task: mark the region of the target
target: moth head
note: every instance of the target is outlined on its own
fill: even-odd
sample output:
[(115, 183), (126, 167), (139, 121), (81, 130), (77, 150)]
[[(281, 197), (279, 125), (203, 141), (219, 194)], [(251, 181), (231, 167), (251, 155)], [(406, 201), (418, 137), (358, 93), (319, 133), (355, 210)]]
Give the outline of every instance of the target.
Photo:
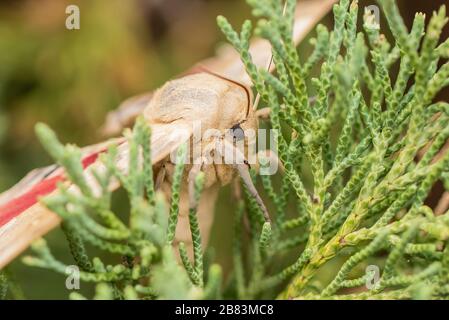
[[(156, 92), (154, 97), (144, 111), (145, 118), (153, 125), (179, 124), (180, 127), (190, 126), (192, 130), (190, 161), (194, 161), (201, 155), (206, 158), (215, 159), (222, 158), (216, 148), (216, 143), (223, 139), (239, 142), (239, 146), (247, 158), (253, 149), (248, 147), (257, 131), (257, 119), (252, 106), (252, 98), (251, 90), (238, 82), (211, 73), (203, 72), (190, 75), (168, 82)], [(217, 180), (224, 184), (229, 183), (234, 175), (234, 167), (228, 163), (221, 164), (212, 159), (205, 168), (206, 172), (206, 186), (212, 185)], [(194, 146), (201, 146), (201, 154), (196, 154)]]

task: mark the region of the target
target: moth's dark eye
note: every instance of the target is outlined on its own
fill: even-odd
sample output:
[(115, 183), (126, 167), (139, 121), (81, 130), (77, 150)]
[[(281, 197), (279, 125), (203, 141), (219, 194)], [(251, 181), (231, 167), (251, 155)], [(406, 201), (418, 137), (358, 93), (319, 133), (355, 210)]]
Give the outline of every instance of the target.
[(245, 136), (244, 131), (241, 127), (240, 124), (235, 124), (230, 130), (233, 137), (234, 141), (238, 141), (243, 140)]

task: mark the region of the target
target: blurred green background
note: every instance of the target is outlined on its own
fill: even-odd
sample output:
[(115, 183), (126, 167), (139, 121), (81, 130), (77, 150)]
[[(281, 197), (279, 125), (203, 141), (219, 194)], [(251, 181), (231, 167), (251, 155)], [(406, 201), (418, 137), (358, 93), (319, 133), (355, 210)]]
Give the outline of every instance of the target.
[[(0, 191), (5, 190), (33, 168), (48, 165), (51, 161), (37, 141), (34, 134), (34, 125), (40, 121), (47, 123), (55, 130), (62, 141), (84, 145), (101, 140), (99, 128), (103, 123), (106, 113), (114, 108), (127, 97), (156, 88), (167, 80), (189, 68), (195, 62), (212, 55), (223, 38), (215, 24), (215, 17), (219, 14), (225, 15), (237, 27), (251, 13), (244, 0), (69, 0), (2, 0), (0, 6)], [(25, 267), (17, 259), (11, 267), (24, 290), (27, 298), (63, 299), (68, 296), (63, 277), (47, 271)], [(232, 208), (229, 204), (230, 191), (226, 188), (220, 197), (211, 242), (216, 260), (226, 268), (230, 265)], [(401, 6), (405, 21), (410, 25), (416, 11), (430, 12), (448, 0), (419, 1), (403, 0), (398, 2)], [(47, 238), (56, 256), (69, 262), (68, 250), (60, 230), (54, 230)], [(65, 26), (65, 8), (70, 4), (78, 4), (81, 14), (81, 30), (67, 30)], [(372, 5), (375, 1), (361, 1), (360, 6)], [(301, 54), (308, 53), (307, 46), (302, 45)], [(331, 26), (331, 20), (328, 16), (323, 23)], [(87, 286), (82, 288), (84, 292), (92, 289)]]

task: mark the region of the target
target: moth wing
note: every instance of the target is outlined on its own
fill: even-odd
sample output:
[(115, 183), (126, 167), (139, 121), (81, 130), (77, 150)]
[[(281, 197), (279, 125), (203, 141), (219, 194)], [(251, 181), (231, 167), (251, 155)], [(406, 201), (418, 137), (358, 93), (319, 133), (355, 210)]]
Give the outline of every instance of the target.
[(155, 164), (175, 152), (178, 148), (180, 146), (189, 140), (192, 135), (192, 129), (191, 125), (177, 122), (178, 123), (164, 124), (157, 124), (151, 126), (151, 147), (152, 163)]
[(12, 199), (16, 198), (26, 193), (37, 183), (41, 181), (53, 173), (58, 168), (57, 164), (35, 169), (30, 172), (23, 178), (17, 183), (14, 186), (0, 194), (0, 206), (8, 202)]
[(111, 136), (115, 135), (120, 134), (124, 127), (130, 126), (139, 115), (142, 114), (145, 108), (149, 103), (153, 96), (154, 92), (153, 91), (145, 93), (131, 97), (122, 102), (115, 110), (109, 112), (106, 116), (105, 122), (100, 130), (103, 136)]
[(57, 215), (46, 208), (39, 203), (37, 203), (30, 207), (19, 215), (0, 227), (0, 270), (9, 263), (23, 251), (26, 250), (31, 243), (59, 225), (61, 219)]
[[(56, 214), (50, 211), (41, 204), (37, 202), (7, 221), (6, 223), (0, 224), (0, 269), (11, 261), (23, 251), (35, 240), (59, 225), (61, 219)], [(177, 150), (178, 147), (189, 140), (192, 134), (192, 130), (189, 125), (178, 123), (171, 124), (160, 124), (152, 125), (151, 148), (152, 164), (156, 164)], [(129, 146), (127, 142), (122, 139), (115, 139), (116, 143), (119, 143), (118, 150), (117, 165), (119, 169), (126, 173), (128, 172), (129, 164)], [(106, 170), (104, 164), (100, 161), (96, 159), (84, 172), (86, 180), (94, 193), (100, 191), (99, 186), (94, 177), (93, 171), (100, 172)], [(36, 176), (45, 176), (48, 172), (49, 168), (43, 168), (47, 171), (37, 171), (31, 176), (20, 183), (23, 188), (26, 181), (31, 181), (33, 186), (40, 182), (45, 182), (44, 180), (36, 181)], [(8, 201), (16, 202), (21, 197), (27, 197), (27, 192), (14, 194), (10, 194)], [(99, 150), (97, 145), (95, 148), (87, 147), (93, 154), (98, 154)], [(6, 203), (6, 212), (0, 211), (0, 222), (4, 213), (8, 214), (8, 203)], [(117, 184), (113, 184), (110, 189), (115, 189), (120, 186)], [(102, 145), (103, 151), (106, 145)], [(76, 188), (73, 184), (70, 188)], [(90, 153), (85, 156), (90, 157)]]
[[(155, 124), (151, 125), (151, 161), (153, 165), (158, 163), (169, 156), (174, 156), (177, 149), (184, 143), (188, 141), (192, 135), (192, 129), (189, 125), (177, 122), (178, 123), (162, 124)], [(123, 173), (127, 174), (129, 170), (129, 144), (126, 142), (118, 146), (117, 166)], [(104, 166), (101, 162), (97, 162), (86, 170), (88, 182), (92, 188), (96, 188), (93, 176), (88, 174), (92, 170), (100, 171), (105, 170)]]
[[(35, 169), (31, 171), (11, 188), (0, 193), (0, 225), (1, 227), (2, 206), (12, 200), (20, 197), (28, 192), (39, 183), (46, 179), (63, 174), (63, 169), (56, 164), (53, 164), (45, 167)], [(82, 148), (82, 158), (88, 157), (89, 155), (96, 154), (107, 149), (110, 144), (119, 144), (123, 142), (125, 138), (114, 138), (100, 143), (87, 146)]]

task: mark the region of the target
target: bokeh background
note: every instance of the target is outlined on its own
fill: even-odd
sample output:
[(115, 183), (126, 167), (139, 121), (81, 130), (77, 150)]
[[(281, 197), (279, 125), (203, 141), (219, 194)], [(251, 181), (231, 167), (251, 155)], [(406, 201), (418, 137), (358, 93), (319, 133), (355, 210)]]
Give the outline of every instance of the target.
[[(40, 121), (47, 123), (55, 130), (62, 141), (84, 145), (99, 141), (101, 137), (99, 130), (107, 112), (113, 109), (127, 97), (156, 88), (172, 77), (182, 72), (198, 61), (214, 54), (216, 48), (224, 40), (215, 24), (215, 17), (219, 14), (225, 15), (236, 26), (250, 16), (250, 9), (243, 0), (4, 0), (0, 0), (0, 191), (7, 189), (33, 168), (48, 165), (51, 161), (35, 138), (34, 125)], [(68, 296), (63, 277), (48, 271), (26, 267), (18, 259), (10, 267), (20, 283), (27, 298), (64, 299)], [(230, 192), (225, 188), (219, 199), (209, 253), (211, 258), (223, 265), (226, 270), (230, 265), (232, 208), (229, 204)], [(405, 22), (411, 26), (415, 12), (420, 11), (429, 14), (448, 0), (398, 0)], [(56, 256), (69, 262), (68, 251), (60, 230), (54, 230), (47, 238)], [(65, 8), (72, 3), (78, 5), (81, 13), (81, 30), (67, 30), (65, 26)], [(305, 55), (309, 50), (306, 44), (301, 46), (300, 52)], [(332, 26), (332, 19), (328, 16), (322, 23)], [(375, 1), (360, 1), (361, 8)], [(82, 292), (93, 290), (90, 286), (83, 286)], [(441, 98), (448, 100), (447, 91)], [(447, 28), (445, 37), (449, 36)]]

